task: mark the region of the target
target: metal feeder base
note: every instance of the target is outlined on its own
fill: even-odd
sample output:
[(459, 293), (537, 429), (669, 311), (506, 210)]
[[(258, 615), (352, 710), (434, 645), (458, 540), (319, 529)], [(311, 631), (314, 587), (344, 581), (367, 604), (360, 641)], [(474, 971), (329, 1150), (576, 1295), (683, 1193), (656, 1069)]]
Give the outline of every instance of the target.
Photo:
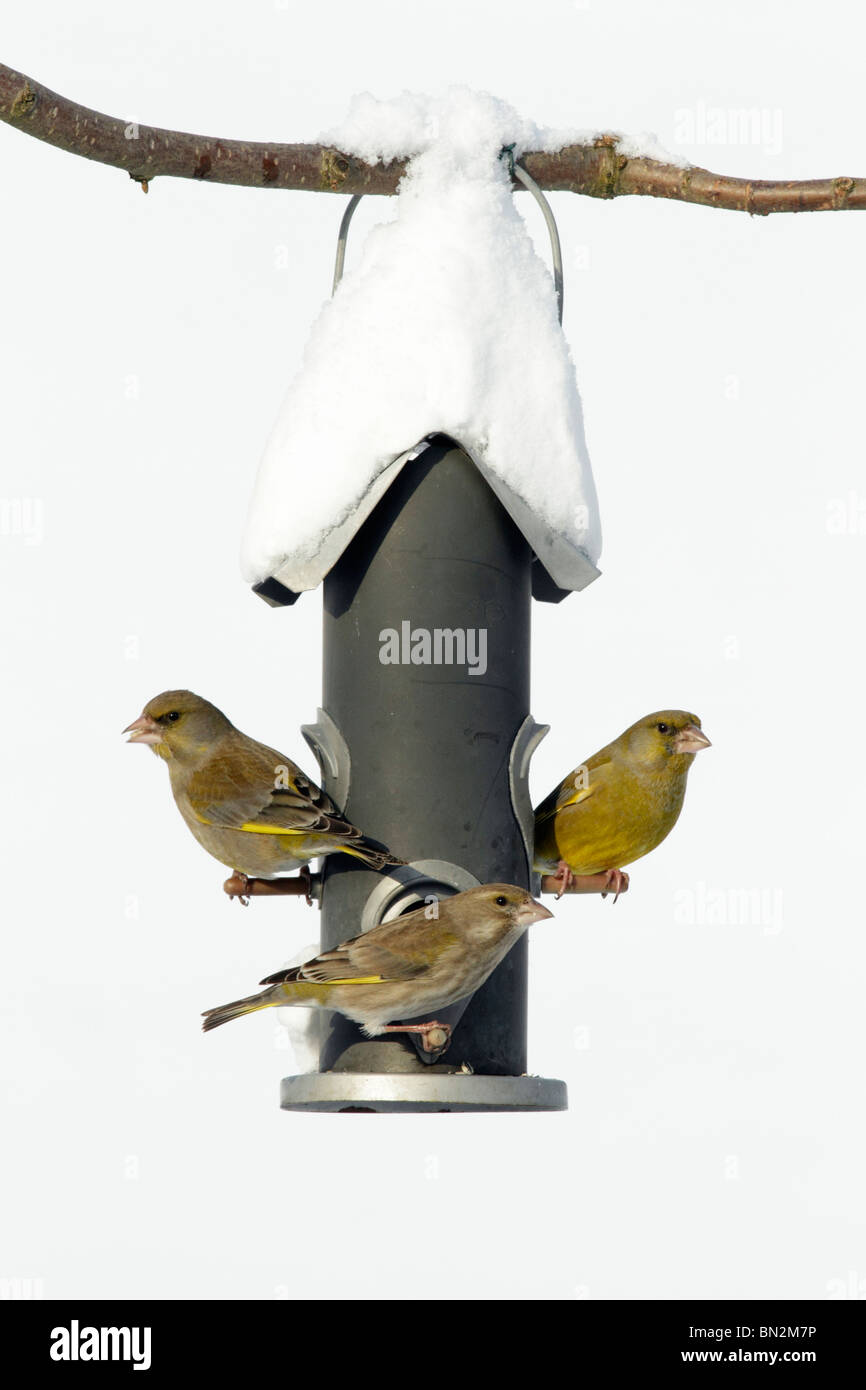
[(532, 1076), (494, 1076), (426, 1071), (422, 1074), (332, 1072), (312, 1073), (284, 1078), (281, 1084), (281, 1109), (295, 1111), (342, 1112), (484, 1112), (561, 1111), (567, 1109), (567, 1088), (563, 1081)]

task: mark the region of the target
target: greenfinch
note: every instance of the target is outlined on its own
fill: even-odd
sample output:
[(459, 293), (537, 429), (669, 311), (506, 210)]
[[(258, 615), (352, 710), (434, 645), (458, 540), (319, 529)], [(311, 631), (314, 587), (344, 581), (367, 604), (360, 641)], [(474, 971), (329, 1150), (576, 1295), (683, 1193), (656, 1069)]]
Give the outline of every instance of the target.
[(139, 718), (126, 728), (130, 743), (146, 744), (167, 763), (172, 793), (183, 818), (198, 842), (215, 858), (232, 869), (244, 884), (251, 877), (271, 878), (306, 864), (310, 859), (338, 852), (349, 854), (376, 870), (403, 863), (387, 850), (370, 842), (358, 829), (341, 816), (331, 799), (287, 757), (240, 732), (217, 707), (187, 689), (161, 693), (148, 702)]
[(478, 886), (383, 923), (300, 966), (283, 969), (259, 982), (268, 987), (262, 992), (204, 1012), (204, 1032), (243, 1015), (269, 1007), (292, 1005), (336, 1010), (360, 1025), (367, 1037), (396, 1032), (420, 1034), (424, 1051), (444, 1051), (450, 1040), (450, 1026), (433, 1020), (412, 1024), (388, 1023), (390, 1019), (411, 1018), (437, 1011), (476, 992), (530, 924), (553, 915), (526, 890), (512, 885), (496, 883)]
[(678, 710), (666, 710), (647, 715), (569, 774), (535, 810), (534, 868), (540, 873), (554, 873), (561, 885), (560, 895), (569, 888), (575, 875), (607, 873), (607, 887), (618, 896), (629, 881), (622, 868), (650, 852), (662, 842), (676, 823), (683, 805), (688, 773), (696, 752), (711, 745), (696, 715)]

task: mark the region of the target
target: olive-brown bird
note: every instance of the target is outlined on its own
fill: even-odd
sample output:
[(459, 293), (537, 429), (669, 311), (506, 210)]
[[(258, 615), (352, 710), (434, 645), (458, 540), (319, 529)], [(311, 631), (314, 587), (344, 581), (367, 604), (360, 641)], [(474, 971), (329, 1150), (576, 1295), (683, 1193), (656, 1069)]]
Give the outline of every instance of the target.
[[(523, 888), (497, 883), (479, 886), (439, 901), (431, 918), (431, 904), (375, 927), (300, 966), (278, 971), (259, 982), (269, 987), (262, 992), (204, 1012), (203, 1030), (207, 1031), (240, 1016), (269, 1007), (293, 1005), (334, 1009), (360, 1025), (367, 1036), (404, 1031), (421, 1035), (425, 1051), (444, 1051), (450, 1039), (450, 1026), (434, 1021), (406, 1025), (389, 1021), (432, 1013), (476, 992), (530, 924), (553, 915)], [(432, 1030), (441, 1030), (445, 1040), (441, 1045), (430, 1041)]]
[(618, 896), (629, 881), (621, 868), (650, 852), (664, 840), (678, 819), (684, 800), (687, 776), (695, 754), (710, 744), (696, 715), (675, 709), (648, 714), (574, 770), (535, 810), (535, 871), (555, 874), (561, 885), (560, 895), (570, 887), (575, 875), (607, 873), (607, 887)]
[(311, 859), (337, 852), (349, 854), (377, 871), (404, 862), (365, 838), (362, 832), (342, 817), (331, 799), (286, 756), (240, 732), (217, 707), (187, 689), (161, 693), (148, 702), (139, 718), (128, 726), (129, 742), (149, 745), (168, 765), (171, 788), (180, 812), (196, 839), (213, 857), (234, 870), (243, 883), (250, 877), (272, 878), (306, 864)]

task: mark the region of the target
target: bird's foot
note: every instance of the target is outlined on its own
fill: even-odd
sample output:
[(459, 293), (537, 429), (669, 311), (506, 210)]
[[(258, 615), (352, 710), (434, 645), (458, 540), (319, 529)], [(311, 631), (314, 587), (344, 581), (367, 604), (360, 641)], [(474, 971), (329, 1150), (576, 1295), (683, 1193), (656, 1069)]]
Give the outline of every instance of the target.
[(235, 869), (232, 875), (223, 885), (231, 900), (237, 898), (242, 906), (248, 906), (251, 894), (251, 878), (241, 871)]
[(602, 892), (601, 897), (605, 899), (610, 891), (614, 891), (614, 904), (622, 892), (626, 891), (629, 885), (629, 876), (623, 871), (617, 868), (612, 868), (607, 871), (605, 881), (605, 888)]
[(434, 1021), (413, 1025), (385, 1025), (381, 1031), (385, 1033), (400, 1032), (419, 1034), (422, 1038), (422, 1047), (425, 1052), (442, 1052), (449, 1046), (452, 1032), (450, 1025)]
[(303, 886), (303, 891), (306, 903), (308, 907), (313, 907), (312, 888), (312, 878), (309, 865), (305, 863), (299, 872), (298, 876), (299, 880)]
[(559, 890), (555, 895), (558, 902), (562, 895), (570, 889), (575, 880), (575, 875), (564, 860), (560, 860), (557, 866), (557, 870), (554, 877), (560, 884)]
[(444, 1052), (450, 1044), (452, 1031), (450, 1025), (434, 1021), (425, 1026), (422, 1039), (422, 1044), (424, 1052)]

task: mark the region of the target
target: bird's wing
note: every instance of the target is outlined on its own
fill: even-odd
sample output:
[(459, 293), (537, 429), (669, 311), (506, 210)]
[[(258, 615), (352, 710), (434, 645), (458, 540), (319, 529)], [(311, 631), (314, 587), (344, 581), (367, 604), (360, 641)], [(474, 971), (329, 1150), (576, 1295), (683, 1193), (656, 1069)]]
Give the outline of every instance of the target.
[(390, 950), (380, 943), (373, 942), (367, 943), (362, 938), (352, 940), (330, 951), (325, 952), (301, 966), (279, 972), (261, 981), (262, 985), (298, 980), (314, 983), (366, 984), (407, 981), (424, 974), (430, 968), (427, 963)]
[[(261, 983), (277, 983), (290, 978), (309, 982), (370, 983), (398, 982), (416, 979), (439, 965), (444, 955), (453, 965), (455, 949), (458, 955), (462, 944), (460, 936), (447, 921), (438, 920), (432, 928), (425, 908), (419, 908), (394, 920), (378, 924), (369, 931), (319, 955), (293, 971), (279, 972)], [(447, 902), (441, 909), (442, 916), (447, 912)]]
[(290, 832), (348, 834), (354, 829), (341, 818), (330, 798), (291, 761), (275, 751), (246, 738), (242, 744), (232, 742), (215, 751), (204, 766), (191, 777), (186, 792), (194, 813), (203, 824), (268, 833)]
[(613, 769), (613, 763), (607, 762), (594, 766), (582, 765), (576, 769), (540, 804), (535, 813), (536, 827), (544, 824), (567, 807), (581, 804), (597, 793), (610, 779)]

